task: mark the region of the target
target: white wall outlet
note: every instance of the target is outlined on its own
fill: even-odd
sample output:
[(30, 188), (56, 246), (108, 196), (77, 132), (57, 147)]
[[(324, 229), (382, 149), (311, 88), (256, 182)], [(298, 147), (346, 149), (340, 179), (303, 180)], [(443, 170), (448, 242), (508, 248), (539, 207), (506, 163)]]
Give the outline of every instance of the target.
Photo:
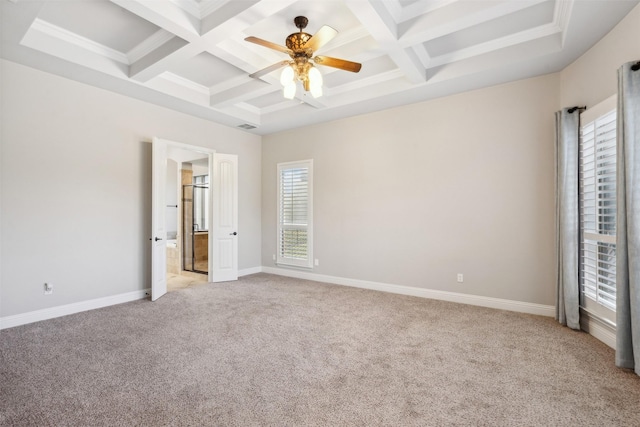
[(44, 286), (44, 295), (51, 295), (53, 292), (53, 284), (51, 283), (45, 283)]
[(319, 266), (319, 259), (315, 259), (314, 261), (314, 265), (317, 266)]
[(274, 254), (272, 254), (272, 260), (275, 261), (276, 261), (276, 255)]
[(457, 276), (457, 282), (459, 283), (463, 283), (464, 279), (463, 275), (462, 273), (458, 273)]

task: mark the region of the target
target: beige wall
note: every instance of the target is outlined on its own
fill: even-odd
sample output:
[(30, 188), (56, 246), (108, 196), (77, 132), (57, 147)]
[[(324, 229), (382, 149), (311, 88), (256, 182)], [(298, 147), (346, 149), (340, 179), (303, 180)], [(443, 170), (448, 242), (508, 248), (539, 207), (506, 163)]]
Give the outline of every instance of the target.
[(590, 107), (604, 100), (617, 92), (617, 70), (623, 63), (640, 60), (640, 5), (638, 5), (608, 34), (577, 60), (564, 69), (561, 73), (561, 106), (566, 107), (577, 105)]
[[(2, 197), (2, 236), (1, 317), (143, 289), (150, 286), (150, 264), (151, 140), (154, 136), (239, 155), (239, 269), (260, 266), (261, 223), (259, 214), (261, 199), (261, 137), (89, 86), (3, 60), (0, 64), (2, 68), (2, 163), (1, 167)], [(53, 296), (43, 296), (43, 283), (51, 281), (55, 286)]]
[[(314, 158), (314, 255), (320, 262), (314, 273), (393, 284), (495, 297), (544, 304), (554, 304), (554, 113), (559, 107), (559, 75), (554, 74), (403, 107), (268, 136), (263, 139), (262, 264), (273, 267), (272, 255), (276, 249), (276, 163)], [(456, 273), (464, 273), (465, 283), (456, 283)]]

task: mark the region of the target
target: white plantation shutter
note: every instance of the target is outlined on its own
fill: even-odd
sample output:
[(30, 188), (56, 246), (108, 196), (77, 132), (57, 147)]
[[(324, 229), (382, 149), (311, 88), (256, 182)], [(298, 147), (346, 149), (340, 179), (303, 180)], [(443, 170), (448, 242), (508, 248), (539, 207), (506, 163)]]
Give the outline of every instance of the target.
[(287, 265), (312, 268), (312, 160), (298, 162), (278, 164), (278, 226), (277, 263)]
[(603, 114), (581, 126), (580, 157), (579, 161), (580, 183), (580, 277), (581, 291), (583, 295), (583, 306), (589, 307), (589, 299), (615, 312), (616, 306), (616, 180), (616, 109)]

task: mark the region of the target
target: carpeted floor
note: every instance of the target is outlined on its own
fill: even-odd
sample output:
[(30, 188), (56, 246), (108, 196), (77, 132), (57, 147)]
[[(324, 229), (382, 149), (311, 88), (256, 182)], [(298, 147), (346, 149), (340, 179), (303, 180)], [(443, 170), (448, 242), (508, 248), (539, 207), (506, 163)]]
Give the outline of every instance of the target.
[(614, 367), (614, 351), (589, 335), (558, 326), (554, 319), (259, 274), (228, 283), (195, 285), (166, 295), (154, 303), (143, 300), (0, 331), (0, 426), (76, 426), (191, 425), (252, 426), (377, 425), (400, 426), (640, 426), (640, 376)]

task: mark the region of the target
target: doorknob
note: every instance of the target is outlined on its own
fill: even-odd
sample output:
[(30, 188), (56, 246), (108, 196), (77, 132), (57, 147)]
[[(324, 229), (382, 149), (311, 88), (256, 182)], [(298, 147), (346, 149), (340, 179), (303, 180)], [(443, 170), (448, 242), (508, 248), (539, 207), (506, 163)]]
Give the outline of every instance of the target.
[(231, 233), (228, 235), (233, 235), (233, 236), (237, 235), (237, 231), (236, 233), (235, 231)]

